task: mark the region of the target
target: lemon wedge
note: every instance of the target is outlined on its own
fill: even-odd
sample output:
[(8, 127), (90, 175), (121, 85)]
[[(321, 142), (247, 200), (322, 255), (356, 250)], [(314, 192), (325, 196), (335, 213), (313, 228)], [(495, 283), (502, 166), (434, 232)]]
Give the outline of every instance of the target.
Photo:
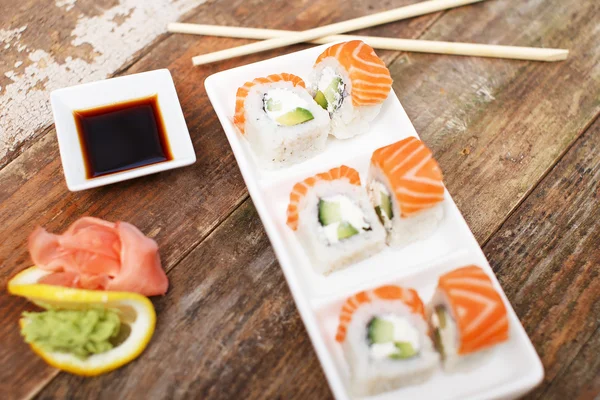
[(32, 266), (20, 272), (11, 279), (8, 283), (8, 288), (10, 293), (12, 286), (25, 285), (29, 285), (37, 283), (40, 279), (47, 275), (51, 274), (51, 271), (47, 271), (42, 269), (35, 266)]
[[(44, 309), (77, 310), (83, 310), (91, 308), (104, 308), (118, 311), (123, 334), (120, 343), (113, 348), (105, 352), (91, 355), (85, 359), (79, 358), (72, 353), (47, 351), (34, 343), (29, 344), (33, 351), (46, 361), (49, 365), (74, 374), (86, 376), (94, 376), (114, 370), (131, 361), (141, 354), (146, 347), (153, 334), (156, 321), (156, 314), (153, 306), (149, 299), (136, 293), (87, 290), (70, 288), (36, 283), (41, 277), (49, 273), (36, 267), (31, 267), (18, 274), (9, 281), (8, 286), (9, 293), (26, 298)], [(27, 317), (22, 317), (19, 322), (22, 328), (28, 323)]]

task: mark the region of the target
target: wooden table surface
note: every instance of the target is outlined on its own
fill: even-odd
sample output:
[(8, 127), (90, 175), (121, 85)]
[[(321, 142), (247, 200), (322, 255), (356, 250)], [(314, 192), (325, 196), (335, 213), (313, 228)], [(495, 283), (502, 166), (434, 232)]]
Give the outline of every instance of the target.
[[(58, 0), (0, 0), (0, 247), (0, 397), (7, 399), (38, 398), (283, 398), (331, 398), (331, 394), (276, 259), (248, 194), (228, 143), (203, 89), (203, 79), (215, 72), (308, 47), (302, 45), (194, 68), (190, 57), (250, 42), (245, 40), (165, 34), (165, 23), (176, 21), (300, 30), (413, 3), (409, 0), (206, 1)], [(481, 3), (370, 29), (359, 33), (395, 37), (568, 48), (572, 52), (566, 62), (542, 63), (380, 51), (394, 78), (394, 89), (421, 137), (433, 150), (445, 174), (445, 182), (484, 251), (543, 362), (546, 379), (527, 399), (592, 399), (600, 393), (600, 102), (600, 2), (589, 0), (489, 0)], [(168, 295), (152, 299), (158, 314), (158, 327), (147, 350), (135, 361), (113, 373), (89, 380), (57, 371), (35, 356), (19, 336), (17, 321), (21, 312), (32, 307), (22, 299), (9, 296), (4, 289), (10, 277), (30, 264), (26, 246), (27, 235), (39, 224), (57, 233), (83, 215), (131, 222), (157, 241), (171, 284)], [(49, 107), (49, 90), (111, 76), (124, 75), (166, 67), (172, 73), (198, 159), (193, 166), (74, 194), (66, 189)]]

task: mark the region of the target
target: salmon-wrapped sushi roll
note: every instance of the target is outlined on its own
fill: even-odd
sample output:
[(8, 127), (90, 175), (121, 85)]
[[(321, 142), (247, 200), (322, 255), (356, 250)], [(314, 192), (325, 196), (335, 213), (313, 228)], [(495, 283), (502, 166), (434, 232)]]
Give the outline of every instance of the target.
[(287, 211), (287, 225), (294, 230), (309, 256), (316, 271), (325, 274), (345, 267), (352, 263), (359, 261), (381, 250), (385, 245), (385, 232), (378, 220), (365, 190), (361, 185), (358, 171), (346, 166), (341, 166), (296, 183), (290, 195), (290, 201)]
[(434, 335), (436, 346), (444, 360), (444, 368), (449, 371), (469, 369), (476, 365), (480, 351), (508, 340), (509, 336), (509, 325), (506, 307), (500, 295), (496, 290), (489, 276), (479, 267), (471, 265), (457, 269), (443, 275), (439, 279), (437, 290), (428, 308), (428, 314)]
[(369, 291), (360, 292), (347, 299), (341, 310), (336, 338), (342, 345), (345, 357), (351, 372), (351, 391), (356, 396), (368, 396), (396, 389), (405, 385), (419, 383), (427, 379), (436, 369), (440, 359), (428, 334), (428, 327), (426, 322), (423, 303), (415, 290), (393, 285), (385, 285)]
[(369, 195), (377, 213), (387, 232), (387, 241), (390, 246), (400, 247), (417, 240), (426, 238), (436, 229), (443, 216), (444, 188), (441, 171), (430, 150), (418, 139), (414, 137), (409, 137), (400, 141), (378, 149), (372, 155), (367, 187)]
[(319, 153), (325, 149), (330, 120), (327, 112), (317, 104), (306, 90), (304, 80), (292, 74), (280, 73), (247, 82), (237, 90), (234, 122), (238, 129), (248, 140), (261, 166), (268, 168), (276, 168), (303, 161)]
[(372, 48), (360, 40), (354, 40), (347, 42), (336, 44), (326, 49), (317, 59), (310, 77), (310, 91), (316, 102), (329, 112), (331, 119), (331, 134), (340, 139), (346, 139), (368, 131), (370, 122), (377, 116), (392, 87), (392, 78), (384, 62), (377, 56)]

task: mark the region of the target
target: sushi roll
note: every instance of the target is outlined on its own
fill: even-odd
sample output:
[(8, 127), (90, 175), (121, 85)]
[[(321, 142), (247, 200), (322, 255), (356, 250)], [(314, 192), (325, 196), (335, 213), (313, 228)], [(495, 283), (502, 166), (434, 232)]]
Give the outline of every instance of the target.
[(442, 202), (444, 198), (444, 188), (441, 171), (430, 150), (418, 139), (414, 137), (409, 137), (396, 143), (377, 149), (372, 156), (367, 185), (369, 195), (376, 212), (387, 232), (387, 243), (391, 246), (400, 247), (428, 236), (436, 229), (443, 216)]
[(428, 327), (426, 322), (423, 303), (415, 290), (392, 285), (387, 285), (368, 291), (360, 292), (346, 300), (341, 311), (336, 339), (342, 346), (345, 358), (350, 368), (351, 376), (351, 390), (354, 396), (367, 396), (393, 390), (406, 385), (420, 383), (428, 379), (438, 366), (440, 359), (428, 334)]
[(331, 134), (340, 139), (347, 139), (366, 132), (369, 128), (369, 124), (378, 114), (392, 87), (392, 78), (384, 62), (377, 56), (372, 48), (360, 40), (355, 40), (347, 42), (336, 44), (326, 49), (317, 59), (310, 77), (310, 91), (316, 102), (329, 112), (331, 119)]
[(327, 112), (315, 102), (305, 88), (305, 82), (297, 76), (285, 73), (255, 79), (246, 83), (237, 90), (234, 123), (250, 144), (261, 166), (272, 169), (300, 162), (309, 158), (324, 150), (327, 139), (330, 119)]
[(496, 290), (489, 276), (479, 267), (471, 265), (454, 270), (441, 276), (439, 280), (437, 289), (428, 308), (427, 312), (434, 336), (436, 347), (444, 359), (444, 369), (450, 372), (473, 369), (482, 359), (482, 351), (509, 339), (509, 327), (507, 310), (502, 298)]
[(361, 185), (358, 171), (346, 166), (341, 166), (305, 179), (293, 186), (287, 211), (287, 225), (295, 232), (308, 254), (316, 271), (325, 274), (340, 269), (382, 250), (385, 245), (385, 232), (378, 220), (365, 190)]

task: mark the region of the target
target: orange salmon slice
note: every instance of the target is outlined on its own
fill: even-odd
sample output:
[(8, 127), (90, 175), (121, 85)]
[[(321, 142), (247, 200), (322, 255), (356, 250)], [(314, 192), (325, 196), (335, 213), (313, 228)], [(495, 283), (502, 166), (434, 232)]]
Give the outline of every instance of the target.
[(496, 290), (489, 276), (478, 266), (471, 265), (454, 270), (441, 276), (438, 283), (438, 289), (445, 293), (454, 314), (460, 335), (460, 344), (458, 354), (468, 354), (489, 347), (507, 340), (509, 335), (509, 325), (506, 307), (500, 295)]
[(350, 78), (352, 90), (351, 97), (354, 106), (368, 106), (380, 104), (386, 99), (392, 87), (392, 79), (390, 73), (385, 64), (376, 54), (372, 47), (359, 40), (353, 40), (347, 42), (336, 44), (326, 49), (317, 59), (315, 65), (318, 64), (328, 57), (332, 57), (336, 59), (346, 71)]
[(444, 188), (441, 170), (432, 153), (423, 142), (414, 137), (409, 137), (400, 141), (378, 149), (372, 154), (371, 165), (380, 169), (387, 178), (391, 188), (390, 192), (394, 194), (401, 211), (401, 217), (408, 217), (435, 206), (444, 199)]

